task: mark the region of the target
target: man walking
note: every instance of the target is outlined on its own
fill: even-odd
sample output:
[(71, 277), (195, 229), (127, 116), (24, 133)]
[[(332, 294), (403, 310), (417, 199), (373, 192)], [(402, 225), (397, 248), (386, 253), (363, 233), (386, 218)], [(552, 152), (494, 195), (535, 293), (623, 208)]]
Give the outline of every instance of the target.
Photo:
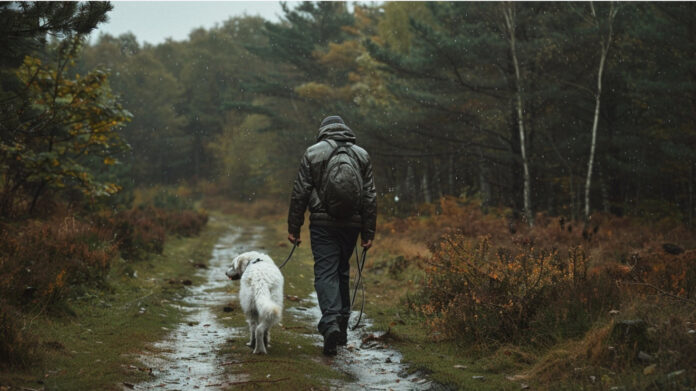
[(314, 261), (315, 287), (322, 316), (317, 328), (324, 338), (323, 354), (336, 355), (338, 346), (347, 344), (347, 330), (350, 313), (349, 264), (359, 233), (361, 237), (361, 246), (367, 249), (371, 247), (376, 225), (376, 194), (371, 163), (367, 152), (355, 144), (356, 136), (339, 116), (330, 116), (322, 120), (316, 142), (305, 151), (293, 188), (288, 217), (288, 238), (291, 243), (300, 243), (300, 229), (304, 221), (305, 209), (310, 208), (310, 237)]

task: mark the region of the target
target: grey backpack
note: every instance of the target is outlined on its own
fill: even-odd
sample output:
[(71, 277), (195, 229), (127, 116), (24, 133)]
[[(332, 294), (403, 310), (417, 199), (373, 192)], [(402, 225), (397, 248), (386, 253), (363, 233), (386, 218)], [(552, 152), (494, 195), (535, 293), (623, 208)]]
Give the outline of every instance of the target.
[(352, 143), (339, 143), (333, 140), (324, 140), (334, 148), (325, 163), (321, 185), (321, 189), (318, 193), (321, 201), (328, 214), (337, 219), (344, 219), (349, 217), (360, 210), (362, 201), (363, 189), (363, 182), (360, 167), (352, 150)]

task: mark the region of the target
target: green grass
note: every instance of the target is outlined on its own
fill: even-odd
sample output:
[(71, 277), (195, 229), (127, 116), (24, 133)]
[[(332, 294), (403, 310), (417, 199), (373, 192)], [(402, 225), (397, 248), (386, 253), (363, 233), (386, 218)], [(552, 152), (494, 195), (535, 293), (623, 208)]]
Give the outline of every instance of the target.
[(67, 302), (72, 314), (52, 315), (34, 314), (24, 319), (31, 333), (36, 335), (42, 348), (42, 359), (37, 360), (36, 364), (25, 370), (10, 369), (0, 372), (0, 385), (16, 387), (43, 388), (54, 390), (102, 389), (123, 389), (123, 383), (137, 383), (149, 375), (137, 369), (138, 364), (137, 355), (152, 342), (160, 340), (182, 319), (182, 313), (168, 304), (180, 300), (185, 291), (181, 283), (170, 284), (169, 280), (191, 279), (194, 284), (198, 283), (193, 263), (206, 263), (219, 236), (224, 232), (227, 221), (220, 217), (211, 220), (198, 238), (169, 238), (162, 254), (140, 262), (115, 261), (107, 279), (107, 289), (87, 289), (78, 297)]

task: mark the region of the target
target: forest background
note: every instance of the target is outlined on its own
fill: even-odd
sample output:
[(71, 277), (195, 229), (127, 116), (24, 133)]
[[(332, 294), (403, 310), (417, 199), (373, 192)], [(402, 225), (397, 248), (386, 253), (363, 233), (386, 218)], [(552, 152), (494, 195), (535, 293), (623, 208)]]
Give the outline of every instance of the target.
[[(69, 294), (67, 287), (101, 279), (114, 255), (137, 260), (149, 252), (160, 252), (167, 233), (194, 235), (205, 225), (206, 214), (193, 208), (193, 200), (205, 198), (209, 209), (227, 200), (285, 205), (303, 150), (314, 143), (320, 121), (327, 115), (340, 114), (373, 159), (381, 217), (392, 222), (391, 233), (407, 229), (393, 221), (405, 221), (422, 230), (413, 218), (446, 214), (463, 218), (426, 238), (438, 244), (438, 235), (491, 214), (505, 223), (474, 231), (472, 237), (541, 229), (558, 220), (562, 232), (568, 221), (585, 240), (617, 221), (631, 221), (630, 227), (653, 225), (654, 234), (679, 230), (685, 238), (695, 223), (696, 138), (695, 9), (690, 3), (485, 3), (455, 2), (356, 4), (350, 9), (341, 2), (308, 2), (285, 7), (281, 22), (273, 23), (257, 17), (234, 17), (214, 28), (193, 30), (187, 40), (141, 45), (135, 35), (101, 36), (91, 45), (84, 37), (109, 14), (110, 3), (5, 3), (0, 3), (0, 83), (0, 216), (2, 220), (3, 274), (17, 276), (1, 282), (3, 312), (12, 314), (28, 305), (51, 306)], [(29, 249), (42, 241), (68, 261), (78, 251), (85, 260), (67, 267), (54, 261), (41, 276), (25, 274), (26, 264), (40, 261)], [(694, 270), (678, 267), (663, 285), (649, 284), (692, 303), (696, 291), (686, 275)], [(446, 317), (453, 301), (449, 293), (413, 304), (423, 316)], [(447, 209), (458, 202), (477, 208), (476, 217)], [(6, 344), (4, 359), (17, 361), (17, 345)], [(529, 249), (520, 252), (543, 264), (545, 257)], [(525, 328), (530, 319), (514, 319), (514, 328)], [(84, 243), (84, 248), (63, 248), (66, 241)], [(497, 325), (487, 338), (513, 326)], [(483, 274), (497, 281), (499, 275), (490, 269)], [(469, 247), (464, 258), (481, 256)], [(527, 296), (516, 309), (533, 305)], [(434, 259), (445, 255), (433, 248)]]
[[(383, 211), (392, 213), (395, 195), (406, 214), (418, 203), (429, 203), (443, 195), (478, 195), (484, 205), (503, 205), (532, 222), (537, 211), (574, 219), (587, 218), (593, 211), (658, 218), (669, 217), (693, 225), (696, 152), (693, 147), (692, 48), (688, 18), (691, 8), (685, 4), (493, 4), (407, 3), (355, 6), (351, 14), (344, 3), (308, 3), (286, 10), (283, 23), (271, 23), (255, 17), (234, 17), (217, 27), (192, 31), (187, 41), (142, 46), (134, 35), (100, 36), (92, 46), (80, 41), (80, 32), (48, 23), (24, 34), (33, 39), (49, 31), (52, 38), (42, 47), (33, 47), (9, 33), (2, 42), (12, 56), (4, 55), (3, 156), (3, 216), (23, 215), (43, 198), (58, 198), (63, 181), (36, 177), (59, 169), (11, 162), (23, 153), (53, 151), (57, 147), (39, 141), (37, 128), (48, 122), (43, 117), (28, 119), (27, 107), (14, 103), (9, 81), (37, 83), (55, 73), (68, 90), (92, 73), (100, 73), (93, 87), (108, 88), (114, 98), (101, 104), (112, 109), (100, 154), (106, 158), (79, 163), (88, 177), (106, 176), (125, 193), (137, 186), (195, 184), (236, 199), (251, 201), (262, 198), (286, 199), (302, 152), (315, 139), (319, 121), (328, 114), (339, 113), (355, 131), (359, 141), (373, 156)], [(35, 109), (45, 101), (44, 84), (20, 91)], [(55, 111), (78, 123), (91, 113), (69, 113), (60, 98), (75, 91), (59, 91)], [(99, 190), (113, 194), (117, 188), (106, 186)], [(28, 194), (32, 203), (19, 206)], [(6, 18), (12, 12), (4, 3)]]

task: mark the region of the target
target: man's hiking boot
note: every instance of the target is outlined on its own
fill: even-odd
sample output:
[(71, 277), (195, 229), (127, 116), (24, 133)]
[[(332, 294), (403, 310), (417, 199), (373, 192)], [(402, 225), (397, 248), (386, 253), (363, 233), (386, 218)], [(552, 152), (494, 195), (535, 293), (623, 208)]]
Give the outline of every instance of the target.
[(341, 334), (339, 328), (333, 325), (326, 333), (324, 337), (323, 354), (329, 356), (333, 356), (337, 354), (337, 344), (339, 340)]
[(336, 345), (343, 346), (347, 345), (347, 334), (348, 322), (348, 318), (344, 316), (342, 316), (338, 318), (338, 323), (340, 331), (340, 334)]

